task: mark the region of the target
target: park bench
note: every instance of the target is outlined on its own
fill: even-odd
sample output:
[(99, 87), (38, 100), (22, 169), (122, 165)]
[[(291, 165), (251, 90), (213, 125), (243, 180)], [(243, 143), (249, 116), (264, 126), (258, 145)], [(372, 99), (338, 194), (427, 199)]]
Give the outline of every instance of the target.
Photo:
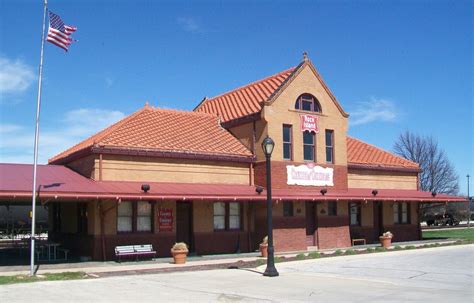
[(151, 244), (146, 244), (142, 245), (138, 245), (116, 246), (115, 249), (115, 255), (120, 263), (121, 259), (122, 258), (127, 258), (134, 257), (137, 261), (139, 257), (148, 258), (152, 258), (156, 255), (156, 251), (153, 250), (153, 248)]
[(358, 243), (361, 243), (362, 245), (366, 245), (366, 240), (363, 238), (355, 238), (357, 239), (352, 239), (352, 246), (355, 246), (357, 242)]

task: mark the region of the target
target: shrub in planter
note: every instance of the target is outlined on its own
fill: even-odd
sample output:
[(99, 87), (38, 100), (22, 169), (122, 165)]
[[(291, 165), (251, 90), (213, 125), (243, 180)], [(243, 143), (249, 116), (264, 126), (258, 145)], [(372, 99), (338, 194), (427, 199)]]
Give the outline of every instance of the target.
[(352, 249), (349, 249), (345, 251), (345, 255), (352, 255), (356, 254), (356, 251)]
[(379, 238), (380, 242), (383, 248), (389, 248), (391, 246), (391, 242), (393, 237), (393, 234), (389, 231), (388, 231), (384, 233)]
[(317, 252), (312, 252), (307, 255), (311, 258), (319, 258), (321, 257), (321, 253)]
[(262, 257), (268, 258), (268, 236), (265, 236), (259, 246), (260, 252)]
[(186, 263), (186, 260), (188, 252), (188, 247), (186, 243), (182, 242), (177, 242), (179, 243), (175, 243), (171, 249), (171, 253), (174, 259), (174, 263), (177, 264), (182, 264)]
[(297, 260), (304, 260), (306, 257), (307, 256), (303, 253), (299, 253), (301, 254), (297, 254), (296, 257)]
[(375, 250), (377, 252), (381, 252), (386, 251), (386, 248), (382, 247), (376, 247)]
[(343, 253), (342, 250), (338, 249), (333, 253), (336, 255), (341, 255)]

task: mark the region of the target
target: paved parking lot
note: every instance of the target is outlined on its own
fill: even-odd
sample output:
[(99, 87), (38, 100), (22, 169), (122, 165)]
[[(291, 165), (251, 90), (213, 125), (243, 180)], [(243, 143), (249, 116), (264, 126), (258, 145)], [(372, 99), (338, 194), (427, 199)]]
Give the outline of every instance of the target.
[(0, 298), (5, 302), (91, 302), (212, 302), (216, 301), (229, 302), (371, 302), (472, 302), (474, 298), (473, 269), (474, 245), (465, 245), (416, 250), (300, 261), (276, 264), (281, 277), (271, 278), (264, 277), (257, 271), (236, 269), (115, 277), (89, 280), (46, 282), (0, 286)]

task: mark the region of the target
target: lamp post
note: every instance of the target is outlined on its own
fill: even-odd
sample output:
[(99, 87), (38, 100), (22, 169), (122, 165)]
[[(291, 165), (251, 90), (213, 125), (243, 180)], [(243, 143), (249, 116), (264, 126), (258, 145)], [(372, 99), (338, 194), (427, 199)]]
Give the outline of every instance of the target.
[(467, 174), (467, 203), (468, 207), (467, 212), (468, 215), (467, 224), (468, 229), (470, 226), (471, 208), (471, 199), (469, 189), (470, 182), (469, 181), (470, 176), (471, 175)]
[(279, 274), (275, 267), (274, 262), (273, 232), (272, 221), (272, 205), (271, 182), (271, 167), (270, 160), (274, 147), (274, 142), (271, 138), (267, 136), (262, 143), (262, 148), (266, 158), (266, 164), (267, 202), (267, 217), (268, 239), (268, 249), (267, 266), (263, 275), (265, 276), (272, 277), (279, 276)]

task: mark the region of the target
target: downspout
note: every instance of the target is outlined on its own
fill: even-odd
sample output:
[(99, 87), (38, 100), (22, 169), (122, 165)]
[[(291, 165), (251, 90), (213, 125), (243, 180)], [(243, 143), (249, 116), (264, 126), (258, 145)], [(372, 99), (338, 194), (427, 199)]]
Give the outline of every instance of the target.
[(99, 155), (99, 181), (102, 181), (103, 179), (102, 170), (103, 172), (103, 155), (101, 152)]

